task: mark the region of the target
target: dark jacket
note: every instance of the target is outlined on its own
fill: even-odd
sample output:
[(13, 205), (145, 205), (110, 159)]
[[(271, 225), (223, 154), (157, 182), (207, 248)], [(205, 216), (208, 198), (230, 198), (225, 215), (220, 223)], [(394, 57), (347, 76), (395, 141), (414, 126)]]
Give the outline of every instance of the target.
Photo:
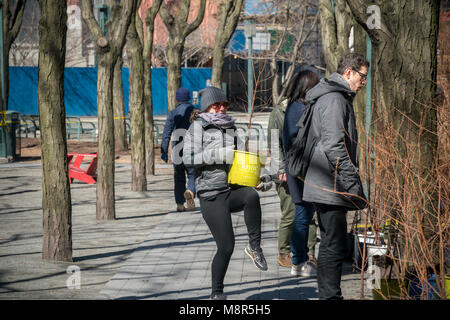
[[(187, 130), (190, 125), (190, 115), (194, 109), (193, 105), (187, 102), (183, 102), (178, 104), (175, 109), (168, 114), (163, 133), (162, 138), (161, 149), (162, 153), (168, 153), (169, 143), (171, 139), (172, 132), (177, 129), (183, 129)], [(180, 138), (172, 142), (172, 149), (177, 144), (183, 141), (182, 135)]]
[(215, 163), (214, 159), (217, 159), (219, 151), (225, 147), (236, 149), (237, 139), (236, 135), (228, 136), (229, 132), (234, 134), (236, 127), (230, 129), (224, 130), (208, 122), (201, 118), (197, 118), (190, 126), (185, 136), (183, 150), (183, 164), (188, 168), (195, 168), (195, 179), (196, 191), (200, 197), (209, 197), (222, 192), (230, 190), (228, 182), (228, 175), (231, 165), (224, 163)]
[(348, 83), (338, 73), (334, 73), (327, 79), (323, 79), (307, 93), (306, 100), (311, 103), (315, 102), (310, 133), (318, 136), (318, 142), (313, 152), (312, 158), (305, 179), (303, 194), (303, 200), (311, 202), (342, 206), (355, 210), (355, 203), (359, 198), (341, 194), (338, 192), (352, 194), (364, 198), (362, 186), (358, 171), (359, 164), (358, 157), (358, 140), (355, 116), (352, 103), (355, 93), (349, 89)]
[[(297, 126), (298, 121), (302, 115), (305, 105), (299, 102), (293, 102), (287, 107), (284, 119), (284, 123), (282, 136), (282, 140), (285, 154), (289, 151), (295, 140), (299, 129)], [(292, 200), (295, 204), (300, 204), (303, 200), (303, 182), (287, 172), (287, 180)]]

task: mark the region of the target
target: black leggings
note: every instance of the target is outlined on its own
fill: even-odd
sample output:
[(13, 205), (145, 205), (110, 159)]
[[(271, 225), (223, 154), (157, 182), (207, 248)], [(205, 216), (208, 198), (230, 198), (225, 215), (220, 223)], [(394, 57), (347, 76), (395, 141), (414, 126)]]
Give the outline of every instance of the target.
[(212, 263), (212, 293), (223, 293), (224, 283), (224, 278), (234, 249), (235, 241), (231, 213), (244, 210), (244, 219), (249, 235), (249, 240), (250, 246), (254, 249), (260, 247), (261, 237), (261, 210), (259, 196), (257, 192), (252, 188), (248, 187), (242, 187), (228, 192), (221, 193), (209, 199), (204, 199), (200, 198), (200, 203), (202, 215), (210, 230), (216, 242), (217, 250)]

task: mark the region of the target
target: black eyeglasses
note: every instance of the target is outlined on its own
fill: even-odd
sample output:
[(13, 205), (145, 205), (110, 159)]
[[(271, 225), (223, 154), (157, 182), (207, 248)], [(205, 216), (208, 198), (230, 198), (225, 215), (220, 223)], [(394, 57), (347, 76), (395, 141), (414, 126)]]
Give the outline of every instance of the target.
[(357, 72), (361, 77), (364, 81), (365, 80), (367, 79), (367, 74), (365, 74), (353, 69), (353, 71)]

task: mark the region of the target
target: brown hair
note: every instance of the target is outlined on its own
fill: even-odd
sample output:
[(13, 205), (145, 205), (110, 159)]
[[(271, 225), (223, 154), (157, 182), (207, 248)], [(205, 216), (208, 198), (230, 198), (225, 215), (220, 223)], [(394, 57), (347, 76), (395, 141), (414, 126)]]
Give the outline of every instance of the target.
[(342, 75), (343, 75), (346, 69), (350, 68), (355, 71), (359, 71), (360, 70), (362, 66), (367, 66), (365, 67), (369, 68), (370, 64), (362, 54), (356, 53), (351, 52), (346, 54), (341, 58), (341, 59), (338, 64), (337, 70), (336, 72)]
[(190, 123), (194, 122), (198, 117), (198, 115), (202, 112), (199, 109), (195, 108), (194, 109), (191, 114), (190, 117)]

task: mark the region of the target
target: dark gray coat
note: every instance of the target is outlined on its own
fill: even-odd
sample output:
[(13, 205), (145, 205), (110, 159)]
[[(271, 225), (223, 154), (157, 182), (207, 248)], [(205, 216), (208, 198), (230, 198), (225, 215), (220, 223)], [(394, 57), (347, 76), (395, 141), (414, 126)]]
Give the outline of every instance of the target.
[[(323, 79), (307, 93), (306, 98), (309, 102), (315, 102), (310, 134), (316, 135), (319, 139), (314, 151), (305, 179), (303, 197), (304, 201), (334, 205), (344, 206), (354, 210), (361, 208), (363, 201), (359, 197), (365, 199), (360, 178), (358, 172), (359, 163), (358, 158), (358, 140), (355, 116), (352, 103), (355, 93), (349, 89), (347, 82), (338, 73), (334, 73), (327, 79)], [(350, 196), (341, 193), (353, 194), (357, 196)]]

